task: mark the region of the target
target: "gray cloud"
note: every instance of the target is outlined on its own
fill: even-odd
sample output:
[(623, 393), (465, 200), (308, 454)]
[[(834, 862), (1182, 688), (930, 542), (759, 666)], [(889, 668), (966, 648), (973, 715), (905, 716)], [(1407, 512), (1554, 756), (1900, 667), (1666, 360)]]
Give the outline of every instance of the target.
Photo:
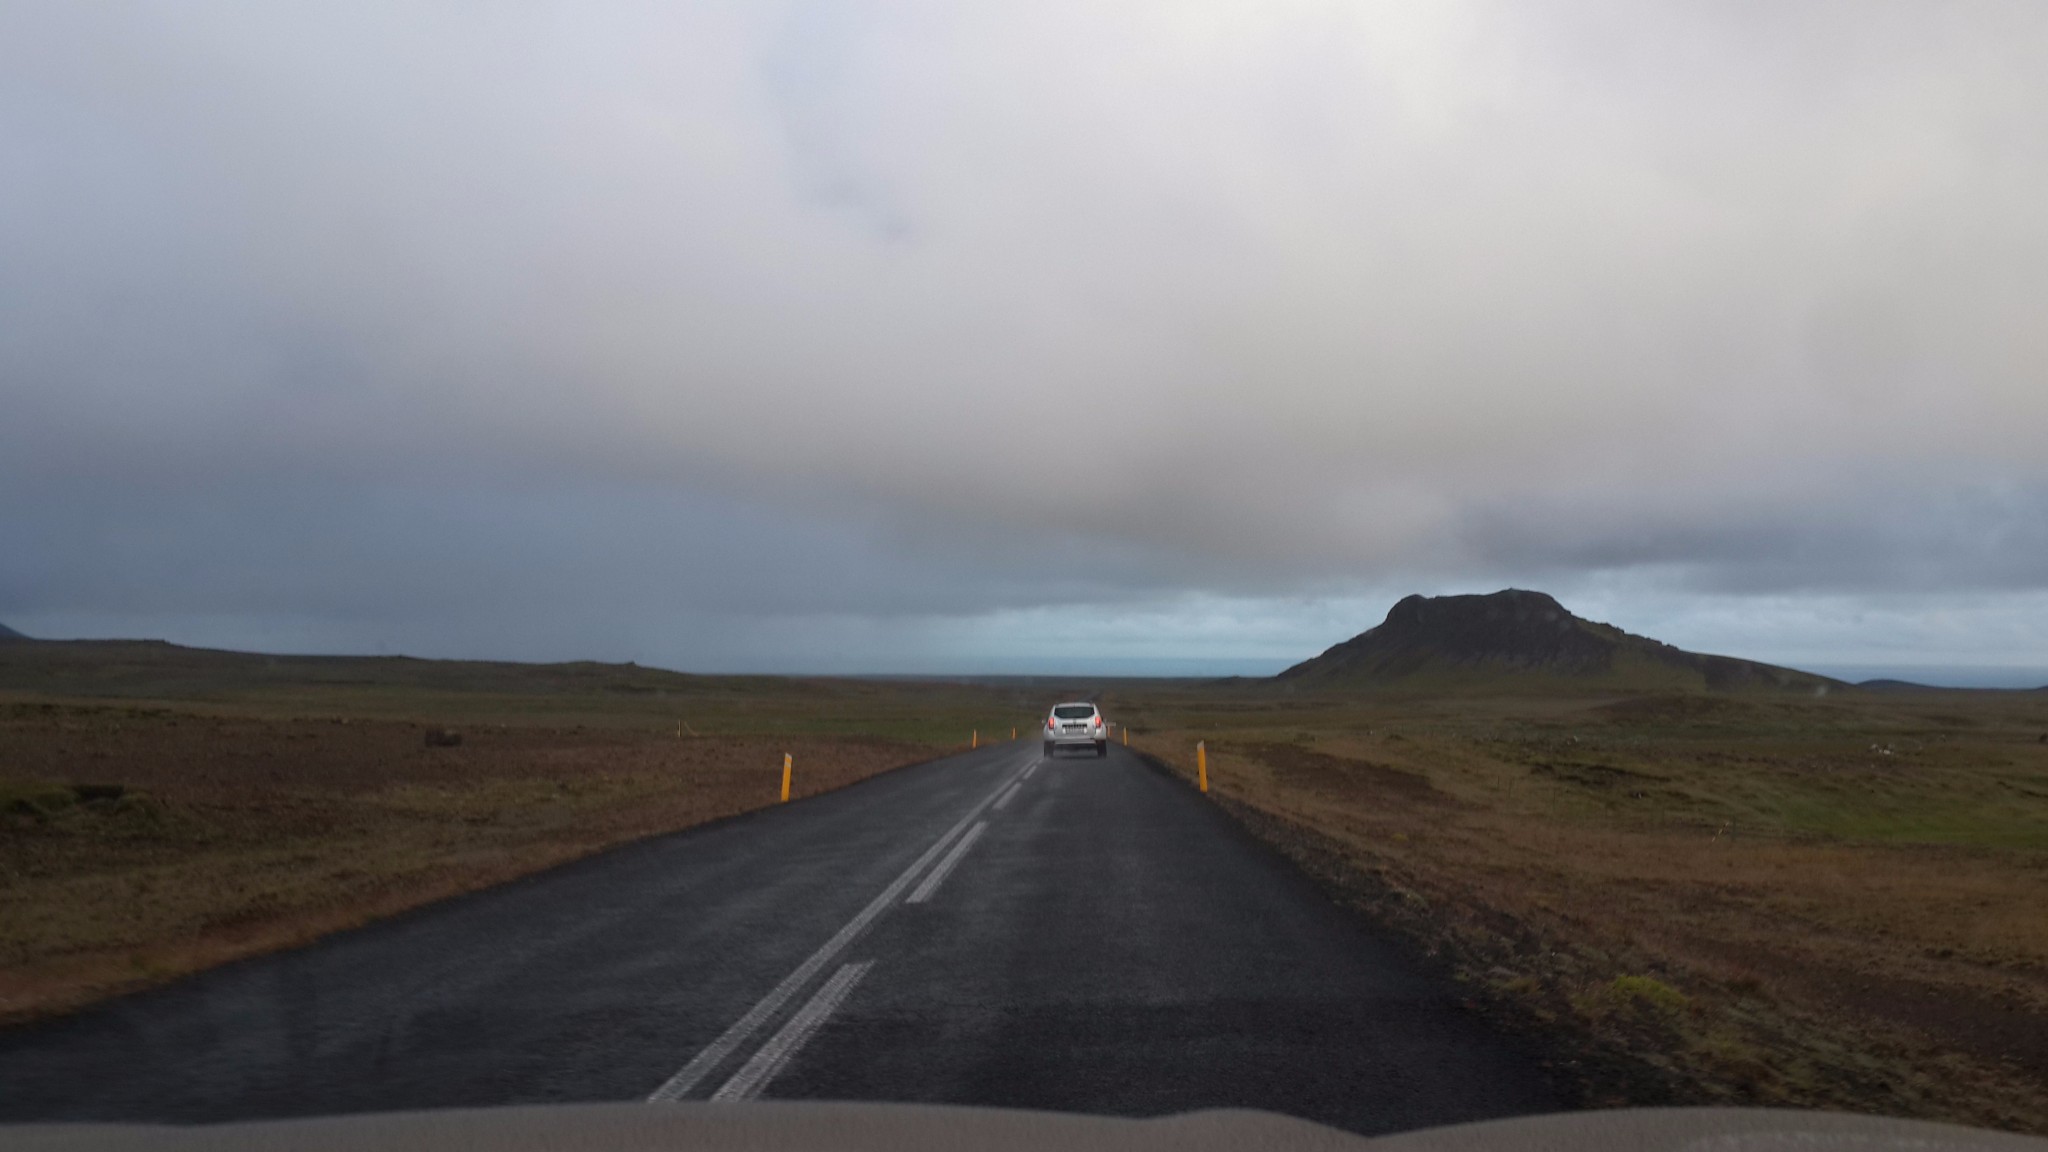
[(1169, 607), (1197, 594), (1291, 603), (1498, 581), (1590, 587), (1617, 573), (1720, 596), (2024, 593), (2048, 586), (2048, 326), (2048, 13), (2008, 3), (1555, 5), (1201, 4), (942, 9), (916, 5), (206, 5), (12, 6), (0, 19), (0, 531), (0, 619), (197, 622), (260, 617), (318, 640), (567, 654), (629, 651), (651, 618), (701, 621), (663, 643), (668, 660), (747, 661), (777, 621), (879, 618), (906, 632), (1066, 603), (1206, 634)]
[(1683, 586), (1717, 593), (1834, 592), (1971, 593), (2033, 590), (2048, 587), (2048, 485), (1949, 480), (1945, 484), (1875, 476), (1867, 485), (1848, 491), (1811, 491), (1795, 485), (1750, 501), (1660, 510), (1615, 497), (1571, 506), (1507, 500), (1472, 515), (1464, 529), (1465, 555), (1477, 566), (1502, 571), (1571, 573), (1664, 568)]

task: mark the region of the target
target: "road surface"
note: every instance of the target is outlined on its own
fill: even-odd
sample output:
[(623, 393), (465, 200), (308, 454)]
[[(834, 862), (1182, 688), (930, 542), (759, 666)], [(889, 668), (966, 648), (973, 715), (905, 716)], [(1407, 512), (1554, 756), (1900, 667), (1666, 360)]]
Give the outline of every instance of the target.
[(1143, 1115), (1225, 1106), (1265, 1108), (1370, 1134), (1558, 1107), (1529, 1056), (1456, 1007), (1455, 993), (1188, 788), (1125, 752), (1047, 759), (1029, 742), (1000, 745), (903, 770), (830, 794), (650, 841), (364, 928), (298, 951), (244, 962), (54, 1022), (0, 1032), (0, 1121), (71, 1119), (192, 1122), (360, 1111), (560, 1101), (799, 1098), (942, 1102)]

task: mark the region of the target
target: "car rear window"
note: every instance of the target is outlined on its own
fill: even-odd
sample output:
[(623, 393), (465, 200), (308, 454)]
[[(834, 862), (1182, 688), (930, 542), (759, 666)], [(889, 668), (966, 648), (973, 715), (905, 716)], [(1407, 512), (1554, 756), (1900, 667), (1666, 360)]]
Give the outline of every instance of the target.
[(1090, 717), (1095, 714), (1096, 709), (1091, 705), (1064, 705), (1053, 708), (1054, 716), (1061, 719), (1077, 719)]

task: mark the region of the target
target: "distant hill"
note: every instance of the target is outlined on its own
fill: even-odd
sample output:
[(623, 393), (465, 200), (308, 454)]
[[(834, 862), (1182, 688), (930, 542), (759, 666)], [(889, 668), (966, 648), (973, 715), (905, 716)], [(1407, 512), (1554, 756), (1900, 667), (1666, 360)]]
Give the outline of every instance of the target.
[(1924, 684), (1892, 678), (1883, 678), (1858, 681), (1855, 686), (1860, 690), (1874, 692), (1885, 692), (1896, 693), (1905, 692), (1918, 693), (1941, 690)]
[(31, 639), (21, 633), (10, 628), (0, 623), (0, 642), (16, 640), (26, 640)]
[(1824, 677), (1742, 659), (1692, 653), (1572, 614), (1548, 594), (1510, 589), (1488, 595), (1410, 596), (1395, 604), (1382, 624), (1279, 674), (1280, 681), (1309, 686), (1448, 690), (1498, 688), (1565, 687), (1664, 691), (1709, 690), (1824, 691), (1848, 685)]
[(371, 656), (272, 655), (186, 647), (156, 640), (93, 640), (47, 641), (22, 637), (0, 644), (0, 691), (23, 691), (54, 695), (183, 698), (247, 692), (387, 689), (397, 692), (470, 692), (547, 695), (582, 692), (658, 695), (667, 692), (696, 691), (733, 678), (706, 677), (628, 664), (585, 662), (542, 664)]

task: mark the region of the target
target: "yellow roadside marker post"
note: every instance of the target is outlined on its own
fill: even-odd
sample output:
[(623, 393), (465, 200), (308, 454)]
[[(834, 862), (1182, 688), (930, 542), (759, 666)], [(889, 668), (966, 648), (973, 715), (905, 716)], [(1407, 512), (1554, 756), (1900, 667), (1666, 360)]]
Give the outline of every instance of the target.
[(978, 729), (973, 731), (971, 739), (971, 748), (978, 748)]
[(790, 798), (792, 767), (792, 755), (785, 752), (781, 788), (781, 802), (787, 803)]
[(1206, 742), (1198, 742), (1197, 749), (1199, 785), (1201, 792), (1206, 793), (1208, 789), (1208, 780), (1206, 762)]
[(1017, 737), (1017, 729), (1013, 725), (1012, 731), (1011, 740), (1015, 740)]

